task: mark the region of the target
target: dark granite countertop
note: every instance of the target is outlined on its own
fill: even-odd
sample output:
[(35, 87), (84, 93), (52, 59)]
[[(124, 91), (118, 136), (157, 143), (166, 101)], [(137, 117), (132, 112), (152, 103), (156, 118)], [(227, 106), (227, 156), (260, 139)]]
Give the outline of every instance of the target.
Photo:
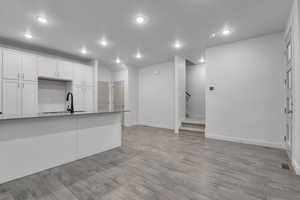
[(34, 114), (23, 114), (19, 115), (5, 114), (0, 114), (0, 121), (9, 120), (18, 120), (25, 119), (40, 118), (59, 117), (69, 117), (76, 116), (87, 115), (106, 114), (115, 113), (130, 112), (126, 110), (117, 110), (111, 109), (113, 110), (104, 110), (86, 111), (75, 111), (74, 113), (70, 113), (66, 111), (56, 112), (46, 112)]

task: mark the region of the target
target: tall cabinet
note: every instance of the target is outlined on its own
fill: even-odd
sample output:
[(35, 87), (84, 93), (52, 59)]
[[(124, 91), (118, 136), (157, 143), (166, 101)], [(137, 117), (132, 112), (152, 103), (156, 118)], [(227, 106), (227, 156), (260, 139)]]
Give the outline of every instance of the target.
[(38, 88), (37, 81), (37, 61), (35, 56), (14, 50), (4, 49), (2, 51), (2, 84), (3, 82), (2, 90), (2, 112), (5, 114), (17, 115), (20, 114), (33, 114), (38, 112), (37, 97)]
[(0, 113), (11, 115), (27, 115), (34, 114), (39, 112), (38, 89), (39, 80), (47, 80), (63, 82), (70, 84), (74, 95), (75, 111), (94, 111), (94, 87), (93, 68), (90, 66), (59, 59), (27, 53), (20, 51), (4, 48), (0, 49)]

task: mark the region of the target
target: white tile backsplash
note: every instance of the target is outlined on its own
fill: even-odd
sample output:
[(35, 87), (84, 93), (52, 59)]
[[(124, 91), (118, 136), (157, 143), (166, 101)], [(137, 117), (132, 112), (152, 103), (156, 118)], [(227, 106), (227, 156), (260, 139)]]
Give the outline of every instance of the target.
[(62, 111), (66, 110), (66, 96), (68, 90), (69, 92), (69, 84), (66, 82), (61, 81), (57, 81), (39, 80), (38, 83), (38, 98), (39, 112), (51, 112)]

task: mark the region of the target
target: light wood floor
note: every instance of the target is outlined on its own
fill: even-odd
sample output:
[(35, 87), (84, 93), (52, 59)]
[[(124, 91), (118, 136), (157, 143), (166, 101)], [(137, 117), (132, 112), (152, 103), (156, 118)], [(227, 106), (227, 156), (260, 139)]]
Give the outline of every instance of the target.
[(86, 159), (62, 166), (14, 181), (0, 185), (0, 200), (95, 200), (99, 199), (110, 200), (148, 200), (152, 199), (171, 200), (294, 200), (300, 200), (300, 178), (290, 171), (280, 169), (280, 163), (287, 159), (285, 152), (281, 150), (214, 140), (206, 140), (202, 137), (192, 136), (176, 136), (170, 131), (145, 127), (136, 127), (124, 129), (123, 147), (90, 157)]

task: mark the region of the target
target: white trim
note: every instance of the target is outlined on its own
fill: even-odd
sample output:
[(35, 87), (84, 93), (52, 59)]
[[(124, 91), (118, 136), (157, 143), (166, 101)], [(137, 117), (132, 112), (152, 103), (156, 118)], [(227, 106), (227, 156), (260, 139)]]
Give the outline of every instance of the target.
[(300, 166), (294, 159), (292, 162), (292, 165), (296, 174), (299, 175), (300, 175)]
[(260, 146), (275, 148), (281, 149), (285, 149), (285, 148), (284, 144), (276, 143), (264, 142), (266, 141), (251, 140), (243, 138), (230, 137), (221, 135), (205, 134), (206, 139), (207, 138), (219, 140), (234, 142), (239, 143), (255, 145)]

